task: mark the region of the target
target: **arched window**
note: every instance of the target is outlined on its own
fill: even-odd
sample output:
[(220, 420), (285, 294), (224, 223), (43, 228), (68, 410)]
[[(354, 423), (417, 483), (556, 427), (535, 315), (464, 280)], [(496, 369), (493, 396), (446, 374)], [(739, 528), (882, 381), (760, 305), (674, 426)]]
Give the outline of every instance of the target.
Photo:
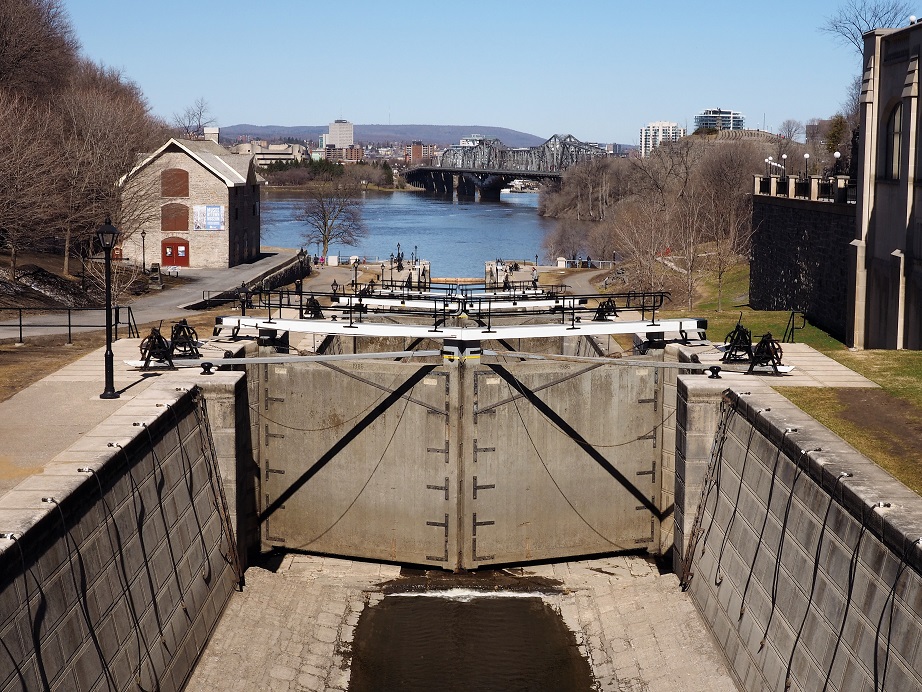
[(185, 231), (189, 231), (189, 210), (188, 206), (178, 203), (169, 203), (161, 207), (161, 230), (168, 233)]
[(893, 109), (887, 121), (887, 127), (885, 143), (885, 156), (883, 178), (891, 180), (900, 180), (901, 150), (902, 110), (902, 104), (898, 104)]
[(161, 197), (189, 197), (189, 172), (183, 169), (173, 168), (161, 171)]

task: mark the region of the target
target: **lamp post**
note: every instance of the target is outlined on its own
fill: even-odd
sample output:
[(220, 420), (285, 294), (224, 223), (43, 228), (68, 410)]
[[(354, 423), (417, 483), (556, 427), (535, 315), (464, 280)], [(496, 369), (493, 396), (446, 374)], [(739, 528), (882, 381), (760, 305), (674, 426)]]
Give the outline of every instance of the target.
[(401, 261), (400, 246), (401, 248), (399, 241), (397, 244), (397, 259), (399, 263)]
[(770, 175), (770, 170), (768, 157), (764, 159), (766, 176)]
[(146, 274), (146, 248), (145, 246), (146, 232), (143, 228), (140, 232), (142, 244), (142, 272)]
[(418, 246), (414, 245), (414, 267), (419, 261)]
[(782, 177), (786, 180), (786, 163), (787, 155), (786, 153), (781, 155), (783, 171)]
[(775, 164), (772, 156), (769, 156), (767, 160), (768, 160), (768, 169), (769, 176), (771, 176), (773, 171), (771, 170), (774, 168)]
[(353, 279), (352, 283), (353, 293), (354, 295), (357, 291), (357, 275), (359, 264), (358, 258), (356, 258), (353, 263)]
[(107, 217), (104, 224), (97, 231), (97, 239), (104, 252), (105, 266), (106, 318), (106, 348), (104, 357), (105, 365), (105, 385), (104, 392), (100, 395), (100, 399), (115, 399), (120, 397), (119, 393), (114, 390), (114, 382), (112, 340), (112, 324), (111, 271), (111, 252), (118, 242), (119, 232), (111, 223), (111, 219)]
[(804, 157), (804, 179), (808, 179), (808, 164), (810, 156), (810, 154), (805, 152)]
[(834, 176), (838, 176), (839, 166), (839, 162), (841, 157), (841, 153), (839, 151), (835, 151), (833, 155), (834, 157)]

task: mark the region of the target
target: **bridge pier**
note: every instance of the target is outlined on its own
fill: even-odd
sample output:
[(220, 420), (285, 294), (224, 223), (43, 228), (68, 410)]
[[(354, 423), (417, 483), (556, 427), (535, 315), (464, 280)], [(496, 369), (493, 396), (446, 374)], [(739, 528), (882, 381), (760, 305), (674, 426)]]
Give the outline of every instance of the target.
[(500, 201), (501, 195), (501, 187), (495, 186), (487, 187), (485, 186), (480, 188), (480, 201)]
[(476, 193), (476, 187), (474, 182), (468, 178), (464, 173), (460, 175), (458, 175), (457, 188), (456, 186), (457, 192), (459, 198), (474, 198)]

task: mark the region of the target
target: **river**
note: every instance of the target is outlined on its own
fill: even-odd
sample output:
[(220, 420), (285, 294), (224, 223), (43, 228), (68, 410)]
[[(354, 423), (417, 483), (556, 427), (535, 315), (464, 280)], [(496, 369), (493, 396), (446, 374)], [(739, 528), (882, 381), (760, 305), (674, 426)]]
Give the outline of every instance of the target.
[[(418, 192), (364, 192), (362, 199), (362, 214), (368, 233), (356, 247), (332, 244), (329, 253), (374, 258), (387, 258), (397, 251), (397, 243), (408, 260), (415, 248), (421, 258), (430, 261), (433, 276), (484, 277), (484, 261), (500, 258), (533, 261), (536, 255), (544, 261), (542, 241), (555, 222), (537, 215), (538, 195), (529, 193), (503, 194), (499, 202), (460, 201)], [(269, 246), (291, 248), (303, 247), (304, 224), (295, 219), (296, 210), (304, 198), (303, 193), (281, 189), (266, 189), (262, 202), (262, 244)], [(319, 252), (315, 245), (304, 249), (312, 253)]]

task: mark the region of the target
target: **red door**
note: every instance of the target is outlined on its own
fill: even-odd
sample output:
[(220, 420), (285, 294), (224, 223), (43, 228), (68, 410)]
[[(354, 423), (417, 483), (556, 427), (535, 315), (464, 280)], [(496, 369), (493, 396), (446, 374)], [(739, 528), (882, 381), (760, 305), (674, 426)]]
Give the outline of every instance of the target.
[(189, 249), (187, 240), (175, 237), (162, 240), (161, 262), (162, 266), (180, 266), (185, 267), (189, 266)]

